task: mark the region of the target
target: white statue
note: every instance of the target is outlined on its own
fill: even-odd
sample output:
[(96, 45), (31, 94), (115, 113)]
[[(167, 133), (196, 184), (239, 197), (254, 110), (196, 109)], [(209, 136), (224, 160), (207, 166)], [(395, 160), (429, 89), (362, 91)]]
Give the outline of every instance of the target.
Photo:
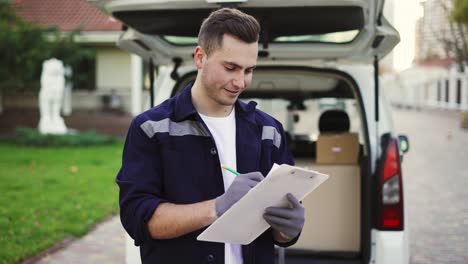
[(40, 122), (39, 122), (38, 128), (41, 134), (64, 134), (68, 132), (63, 119), (60, 115), (61, 106), (63, 101), (65, 82), (64, 73), (64, 66), (61, 60), (53, 58), (43, 62), (41, 78), (41, 88), (39, 94)]

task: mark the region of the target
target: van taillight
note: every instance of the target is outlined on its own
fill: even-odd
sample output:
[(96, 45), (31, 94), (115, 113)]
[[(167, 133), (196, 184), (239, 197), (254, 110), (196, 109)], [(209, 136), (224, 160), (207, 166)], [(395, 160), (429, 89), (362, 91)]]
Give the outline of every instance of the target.
[(379, 208), (380, 212), (379, 216), (378, 225), (379, 229), (384, 230), (403, 230), (404, 223), (403, 206), (403, 191), (401, 166), (398, 147), (396, 139), (391, 139), (385, 150), (383, 168), (380, 178), (380, 187)]

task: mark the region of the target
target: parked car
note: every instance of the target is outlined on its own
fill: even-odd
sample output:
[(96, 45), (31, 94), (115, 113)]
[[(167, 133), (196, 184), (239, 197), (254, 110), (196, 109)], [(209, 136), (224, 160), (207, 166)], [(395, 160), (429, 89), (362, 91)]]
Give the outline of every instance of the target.
[[(395, 135), (389, 107), (379, 89), (378, 66), (379, 60), (389, 53), (399, 41), (399, 34), (383, 16), (384, 0), (316, 0), (312, 1), (246, 0), (241, 1), (193, 0), (154, 1), (144, 0), (88, 0), (124, 23), (125, 29), (117, 44), (122, 48), (143, 58), (145, 62), (159, 69), (155, 88), (156, 94), (154, 103), (158, 104), (174, 95), (189, 83), (194, 81), (197, 72), (192, 59), (200, 23), (214, 9), (224, 6), (235, 7), (258, 18), (263, 28), (259, 44), (259, 58), (251, 86), (241, 95), (241, 100), (256, 100), (259, 108), (274, 116), (284, 124), (297, 165), (307, 167), (330, 175), (330, 179), (303, 201), (306, 208), (306, 222), (299, 242), (286, 250), (288, 258), (304, 258), (315, 263), (403, 263), (409, 263), (408, 238), (408, 221), (404, 205), (402, 169), (401, 164), (402, 156), (409, 148), (408, 138)], [(355, 162), (347, 163), (318, 163), (318, 146), (320, 135), (348, 133), (357, 135), (358, 149)]]

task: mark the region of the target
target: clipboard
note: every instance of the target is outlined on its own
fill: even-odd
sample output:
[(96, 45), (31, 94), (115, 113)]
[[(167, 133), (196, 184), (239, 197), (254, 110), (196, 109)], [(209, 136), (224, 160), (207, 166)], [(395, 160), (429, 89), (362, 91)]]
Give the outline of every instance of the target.
[(272, 206), (277, 206), (286, 207), (289, 203), (286, 197), (287, 193), (291, 193), (300, 200), (302, 200), (317, 187), (327, 180), (329, 176), (318, 172), (284, 164), (280, 165), (274, 164), (267, 177), (253, 188), (203, 232), (197, 238), (197, 240), (214, 242), (240, 244), (245, 245), (249, 244), (271, 226), (263, 219), (263, 214), (266, 208)]

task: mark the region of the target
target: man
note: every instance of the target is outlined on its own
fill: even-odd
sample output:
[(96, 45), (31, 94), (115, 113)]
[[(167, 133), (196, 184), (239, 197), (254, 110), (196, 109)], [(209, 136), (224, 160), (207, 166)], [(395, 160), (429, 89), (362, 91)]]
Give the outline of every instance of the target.
[[(224, 8), (214, 12), (203, 22), (198, 36), (199, 46), (195, 49), (194, 62), (198, 70), (196, 80), (176, 96), (141, 114), (133, 120), (125, 143), (122, 168), (117, 176), (120, 192), (121, 222), (140, 248), (142, 263), (243, 263), (270, 264), (274, 262), (274, 243), (281, 246), (288, 246), (296, 242), (304, 222), (304, 209), (293, 195), (288, 195), (291, 206), (287, 208), (267, 208), (263, 217), (272, 227), (247, 246), (197, 241), (196, 237), (260, 181), (268, 172), (274, 163), (294, 163), (286, 144), (283, 128), (278, 121), (255, 108), (255, 102), (245, 104), (237, 99), (250, 83), (257, 59), (260, 26), (254, 18), (235, 9)], [(241, 173), (238, 177), (220, 167), (225, 164)], [(237, 229), (242, 233), (242, 226), (232, 226)]]

